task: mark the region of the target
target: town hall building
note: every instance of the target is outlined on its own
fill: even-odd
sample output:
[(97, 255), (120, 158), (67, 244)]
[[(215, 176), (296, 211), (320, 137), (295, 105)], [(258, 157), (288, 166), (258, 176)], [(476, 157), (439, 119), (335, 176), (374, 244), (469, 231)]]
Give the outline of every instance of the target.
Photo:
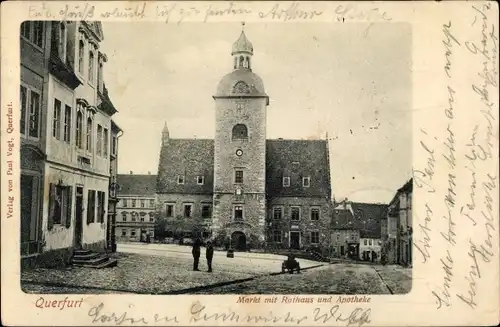
[(269, 247), (297, 249), (328, 246), (331, 217), (331, 190), (328, 140), (290, 140), (266, 138), (266, 118), (269, 101), (262, 79), (253, 71), (252, 58), (255, 50), (243, 31), (231, 50), (233, 71), (222, 77), (214, 95), (216, 128), (214, 139), (178, 139), (171, 137), (166, 123), (163, 131), (156, 187), (159, 218), (168, 220), (167, 228), (172, 234), (181, 233), (187, 237), (200, 237), (213, 240), (217, 243), (229, 242), (234, 249)]

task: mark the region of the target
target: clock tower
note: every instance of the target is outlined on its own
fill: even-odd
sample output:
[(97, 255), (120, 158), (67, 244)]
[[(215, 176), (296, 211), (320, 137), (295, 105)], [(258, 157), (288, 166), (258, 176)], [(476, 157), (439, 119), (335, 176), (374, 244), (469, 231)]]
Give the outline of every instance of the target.
[(269, 98), (265, 91), (262, 79), (252, 71), (253, 46), (246, 36), (243, 28), (238, 39), (233, 45), (231, 54), (233, 71), (224, 76), (218, 85), (216, 93), (213, 97), (215, 101), (216, 111), (216, 128), (214, 146), (214, 191), (212, 232), (214, 237), (219, 239), (223, 238), (230, 239), (233, 249), (244, 249), (250, 245), (257, 246), (265, 240), (266, 192), (265, 188), (266, 182), (265, 172), (266, 168), (266, 108), (269, 103)]

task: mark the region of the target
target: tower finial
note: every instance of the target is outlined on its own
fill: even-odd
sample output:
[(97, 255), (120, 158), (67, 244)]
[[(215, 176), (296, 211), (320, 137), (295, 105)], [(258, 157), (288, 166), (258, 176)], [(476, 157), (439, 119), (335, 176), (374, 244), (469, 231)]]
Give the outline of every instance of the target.
[(243, 20), (241, 23), (242, 27), (242, 31), (244, 31), (245, 23)]

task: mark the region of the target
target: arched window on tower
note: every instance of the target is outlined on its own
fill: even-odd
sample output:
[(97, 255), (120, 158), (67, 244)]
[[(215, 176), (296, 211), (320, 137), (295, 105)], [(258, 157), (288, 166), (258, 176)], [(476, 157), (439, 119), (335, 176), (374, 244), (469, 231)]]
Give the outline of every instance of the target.
[(240, 56), (239, 61), (239, 67), (242, 68), (244, 64), (244, 57), (242, 56)]
[(234, 69), (238, 68), (237, 67), (237, 64), (238, 58), (236, 57), (234, 57)]
[(238, 124), (234, 126), (232, 130), (232, 139), (235, 140), (247, 140), (248, 138), (248, 130), (245, 124)]

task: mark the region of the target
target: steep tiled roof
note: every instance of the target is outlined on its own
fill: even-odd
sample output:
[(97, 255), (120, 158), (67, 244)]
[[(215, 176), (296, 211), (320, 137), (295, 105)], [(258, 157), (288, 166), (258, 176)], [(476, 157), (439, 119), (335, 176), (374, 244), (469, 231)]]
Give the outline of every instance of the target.
[[(319, 140), (267, 140), (266, 155), (266, 185), (268, 197), (291, 196), (299, 196), (330, 197), (331, 190), (329, 176), (327, 142)], [(156, 188), (158, 193), (203, 194), (213, 194), (214, 154), (214, 140), (202, 139), (170, 139), (161, 148)], [(282, 187), (282, 176), (291, 176), (290, 187)], [(310, 187), (302, 187), (302, 177), (310, 176)], [(204, 185), (198, 185), (195, 178), (199, 175), (204, 175)], [(185, 175), (185, 184), (177, 184), (177, 175)]]
[(387, 215), (387, 205), (385, 204), (361, 203), (353, 202), (351, 204), (353, 210), (354, 216), (354, 225), (361, 230), (364, 237), (369, 238), (381, 238), (381, 229), (380, 220)]
[(119, 186), (119, 196), (124, 195), (139, 195), (150, 196), (155, 194), (156, 175), (134, 174), (117, 174), (117, 182)]
[(348, 210), (338, 209), (334, 211), (334, 215), (332, 221), (332, 228), (337, 229), (353, 228), (352, 221), (353, 223), (353, 218), (352, 213)]
[[(325, 197), (330, 198), (331, 192), (331, 185), (330, 187), (327, 141), (323, 140), (280, 140), (268, 140), (266, 146), (266, 189), (268, 197), (293, 196), (302, 196)], [(310, 177), (310, 187), (302, 187), (302, 177)], [(283, 187), (282, 177), (290, 176), (290, 187)]]
[[(204, 139), (169, 139), (162, 147), (160, 154), (158, 174), (156, 188), (158, 193), (204, 194), (213, 194), (214, 156), (214, 140)], [(198, 185), (196, 181), (197, 176), (204, 176), (204, 185)], [(178, 184), (177, 179), (179, 175), (183, 175), (185, 179), (183, 184)]]

